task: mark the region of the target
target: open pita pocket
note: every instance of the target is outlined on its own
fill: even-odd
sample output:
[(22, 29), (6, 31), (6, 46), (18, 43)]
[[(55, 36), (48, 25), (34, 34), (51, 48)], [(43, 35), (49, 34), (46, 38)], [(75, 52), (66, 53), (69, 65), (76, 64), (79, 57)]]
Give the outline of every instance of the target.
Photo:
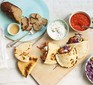
[(68, 52), (67, 53), (66, 49), (64, 53), (59, 53), (56, 55), (56, 59), (59, 65), (61, 65), (63, 67), (69, 68), (75, 65), (77, 61), (78, 57), (75, 49), (74, 46), (70, 46), (70, 48)]
[(27, 43), (23, 43), (16, 47), (15, 46), (14, 53), (15, 57), (19, 60), (24, 62), (28, 62), (30, 57), (29, 54), (31, 51), (32, 43), (30, 42), (25, 42)]
[(68, 44), (73, 44), (83, 42), (85, 40), (82, 36), (81, 34), (77, 33), (72, 37), (70, 37), (67, 43)]
[(29, 75), (35, 66), (37, 62), (38, 58), (35, 56), (30, 56), (30, 58), (29, 62), (25, 62), (19, 61), (18, 62), (17, 66), (18, 64), (18, 68), (23, 76), (26, 77)]
[(53, 43), (45, 43), (45, 45), (43, 45), (42, 50), (39, 46), (38, 48), (41, 50), (42, 56), (41, 57), (42, 61), (46, 64), (56, 64), (57, 63), (56, 58), (55, 56), (59, 48), (60, 47)]

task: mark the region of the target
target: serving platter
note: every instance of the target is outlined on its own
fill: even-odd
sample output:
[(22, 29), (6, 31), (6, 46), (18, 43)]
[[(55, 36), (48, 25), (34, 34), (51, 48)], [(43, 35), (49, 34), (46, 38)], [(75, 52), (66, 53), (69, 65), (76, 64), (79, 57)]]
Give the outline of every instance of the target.
[[(49, 11), (47, 6), (43, 0), (23, 0), (25, 1), (21, 0), (4, 0), (5, 3), (7, 1), (17, 6), (22, 9), (23, 13), (23, 16), (30, 17), (28, 16), (32, 13), (37, 13), (41, 15), (43, 17), (47, 19), (49, 18)], [(4, 27), (4, 32), (6, 37), (12, 40), (16, 40), (23, 36), (28, 32), (24, 31), (21, 30), (20, 33), (14, 36), (9, 35), (7, 31), (7, 27), (10, 23), (14, 23), (14, 21), (5, 15), (1, 10), (0, 8), (0, 24), (2, 25), (0, 25), (3, 29)], [(27, 41), (32, 40), (39, 37), (46, 31), (46, 27), (42, 27), (42, 29), (34, 34), (33, 35), (29, 35), (27, 36), (23, 39), (20, 41)], [(21, 26), (20, 27), (21, 29)]]

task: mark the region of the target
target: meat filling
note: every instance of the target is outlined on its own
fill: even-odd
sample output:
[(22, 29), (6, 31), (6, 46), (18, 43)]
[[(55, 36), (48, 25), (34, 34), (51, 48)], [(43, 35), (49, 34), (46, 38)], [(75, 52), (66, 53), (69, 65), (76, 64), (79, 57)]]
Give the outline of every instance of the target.
[(67, 44), (78, 43), (84, 41), (84, 39), (83, 39), (81, 34), (77, 33), (78, 34), (74, 34), (76, 35), (72, 37), (68, 40)]
[(42, 44), (40, 47), (36, 47), (39, 48), (41, 50), (42, 54), (41, 58), (42, 62), (45, 62), (48, 52), (48, 43), (46, 43)]
[(70, 47), (71, 46), (67, 45), (63, 47), (59, 47), (61, 48), (57, 51), (61, 54), (66, 53), (68, 53), (70, 51)]

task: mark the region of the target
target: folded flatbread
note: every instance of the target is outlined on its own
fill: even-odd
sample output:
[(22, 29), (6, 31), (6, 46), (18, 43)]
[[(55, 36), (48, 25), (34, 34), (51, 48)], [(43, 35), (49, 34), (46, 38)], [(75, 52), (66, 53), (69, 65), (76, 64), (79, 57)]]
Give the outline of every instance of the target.
[(59, 53), (56, 55), (56, 59), (59, 65), (62, 65), (60, 66), (68, 68), (74, 66), (76, 64), (78, 57), (75, 49), (74, 46), (71, 46), (69, 45), (70, 48), (69, 51), (67, 51), (61, 54), (62, 53)]
[(40, 49), (40, 46), (39, 49), (41, 50), (42, 56), (41, 54), (41, 58), (43, 62), (43, 63), (48, 64), (56, 64), (57, 63), (56, 58), (55, 56), (59, 48), (60, 47), (53, 43), (46, 43), (48, 44), (44, 43), (46, 44), (41, 48), (43, 49)]
[(69, 39), (67, 43), (68, 44), (69, 44), (75, 47), (78, 57), (78, 58), (82, 58), (82, 57), (86, 56), (89, 51), (89, 44), (88, 40), (84, 39), (81, 34), (77, 33), (78, 34), (74, 34), (76, 35), (70, 38)]
[(24, 62), (28, 62), (30, 57), (29, 54), (31, 52), (32, 44), (31, 42), (25, 42), (27, 43), (23, 43), (21, 44), (16, 47), (15, 46), (14, 53), (15, 57), (19, 60)]
[(57, 55), (56, 54), (56, 59), (59, 64), (63, 67), (67, 67), (68, 68), (74, 66), (76, 64), (77, 60), (84, 57), (88, 54), (89, 50), (89, 44), (88, 40), (83, 39), (80, 35), (75, 35), (75, 36), (70, 38), (66, 46), (63, 47), (59, 49), (59, 51)]
[(18, 62), (17, 66), (18, 64), (18, 68), (23, 76), (26, 77), (29, 75), (35, 66), (37, 62), (38, 58), (36, 56), (32, 56), (31, 54), (29, 62), (25, 62), (19, 61)]
[(78, 58), (78, 59), (82, 58), (88, 54), (89, 50), (89, 42), (86, 40), (79, 43), (71, 44), (69, 45), (73, 45), (76, 51)]

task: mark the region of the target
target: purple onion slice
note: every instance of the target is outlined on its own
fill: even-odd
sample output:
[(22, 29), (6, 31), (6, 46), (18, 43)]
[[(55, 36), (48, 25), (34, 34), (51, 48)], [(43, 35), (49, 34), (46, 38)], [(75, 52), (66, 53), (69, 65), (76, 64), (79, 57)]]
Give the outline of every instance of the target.
[(92, 84), (93, 82), (93, 56), (91, 56), (87, 61), (85, 67), (85, 72), (87, 77)]

